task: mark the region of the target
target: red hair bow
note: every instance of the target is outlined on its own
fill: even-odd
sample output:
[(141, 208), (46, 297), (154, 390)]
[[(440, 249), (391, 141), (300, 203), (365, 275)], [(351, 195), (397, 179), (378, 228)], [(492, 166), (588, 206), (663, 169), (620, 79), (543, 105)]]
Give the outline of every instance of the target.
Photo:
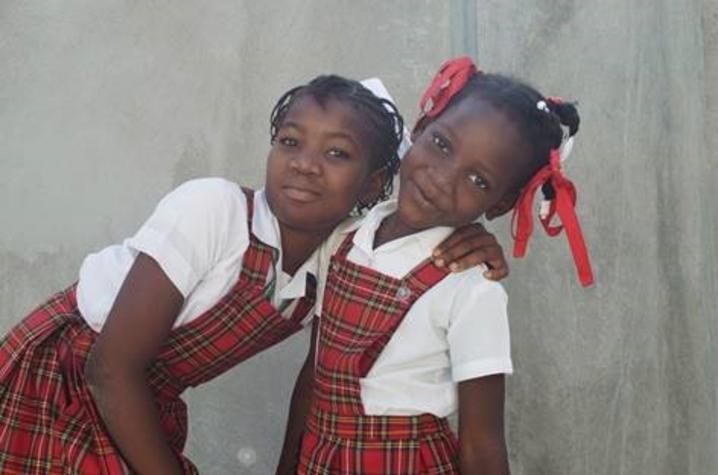
[(463, 56), (448, 60), (442, 65), (429, 86), (425, 91), (419, 103), (421, 114), (415, 126), (415, 128), (420, 124), (423, 119), (427, 117), (431, 118), (442, 112), (453, 96), (461, 90), (470, 78), (472, 74), (479, 72), (471, 59), (467, 56)]
[[(555, 193), (555, 197), (550, 200), (550, 207), (545, 215), (540, 216), (540, 221), (549, 236), (555, 236), (565, 229), (580, 281), (584, 287), (592, 284), (594, 279), (587, 248), (575, 211), (576, 193), (574, 184), (564, 176), (561, 169), (561, 157), (558, 149), (552, 149), (550, 157), (550, 163), (538, 171), (532, 178), (523, 190), (515, 207), (512, 219), (512, 232), (515, 242), (513, 255), (518, 258), (523, 257), (526, 252), (528, 241), (533, 231), (532, 214), (532, 207), (536, 191), (546, 183), (550, 183)], [(562, 223), (558, 225), (552, 225), (551, 221), (557, 213)]]

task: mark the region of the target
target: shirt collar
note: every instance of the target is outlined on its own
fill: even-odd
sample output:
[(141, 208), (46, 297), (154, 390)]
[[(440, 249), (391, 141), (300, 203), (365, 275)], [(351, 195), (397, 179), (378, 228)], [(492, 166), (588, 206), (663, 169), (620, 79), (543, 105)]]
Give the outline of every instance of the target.
[[(265, 191), (263, 188), (254, 192), (253, 208), (252, 233), (262, 242), (278, 250), (278, 259), (274, 271), (278, 275), (284, 274), (281, 268), (282, 257), (281, 240), (281, 234), (278, 221), (272, 212), (267, 200)], [(278, 290), (280, 299), (295, 299), (305, 296), (306, 289), (307, 274), (317, 275), (318, 269), (318, 251), (315, 251), (300, 267), (291, 278), (280, 279), (288, 282)]]
[[(377, 230), (384, 218), (395, 211), (398, 207), (398, 203), (396, 199), (391, 199), (377, 205), (369, 211), (367, 215), (361, 223), (356, 225), (358, 228), (353, 240), (354, 246), (359, 249), (368, 256), (374, 255), (377, 250), (373, 247), (375, 235)], [(451, 234), (454, 228), (443, 226), (439, 226), (420, 231), (416, 233), (391, 241), (382, 245), (379, 249), (387, 251), (403, 246), (412, 246), (417, 245), (422, 253), (429, 257), (434, 248), (442, 241)]]

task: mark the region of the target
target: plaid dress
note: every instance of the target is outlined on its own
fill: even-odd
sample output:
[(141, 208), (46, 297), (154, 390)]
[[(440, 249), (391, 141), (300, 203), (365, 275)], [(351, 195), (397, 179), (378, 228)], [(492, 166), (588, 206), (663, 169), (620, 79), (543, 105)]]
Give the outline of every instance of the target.
[(331, 261), (320, 323), (315, 371), (315, 395), (302, 443), (298, 474), (341, 474), (458, 474), (458, 449), (457, 440), (445, 419), (429, 414), (414, 416), (366, 416), (361, 399), (360, 379), (367, 374), (412, 305), (419, 297), (448, 274), (426, 259), (402, 279), (396, 279), (347, 260), (354, 233), (350, 233), (346, 238)]
[[(74, 286), (58, 293), (24, 319), (0, 341), (0, 474), (120, 474), (131, 473), (104, 427), (85, 380), (84, 366), (96, 335), (78, 313)], [(216, 305), (194, 320), (173, 330), (148, 373), (148, 382), (154, 394), (162, 426), (186, 473), (198, 473), (192, 463), (182, 455), (187, 433), (187, 409), (179, 395), (189, 386), (195, 386), (214, 378), (246, 359), (286, 338), (300, 329), (302, 319), (314, 306), (315, 289), (310, 286), (305, 297), (299, 300), (290, 318), (283, 317), (271, 304), (264, 292), (265, 282), (276, 251), (250, 234), (250, 244), (243, 257), (241, 274), (235, 286)], [(249, 230), (251, 226), (252, 200), (248, 195)]]

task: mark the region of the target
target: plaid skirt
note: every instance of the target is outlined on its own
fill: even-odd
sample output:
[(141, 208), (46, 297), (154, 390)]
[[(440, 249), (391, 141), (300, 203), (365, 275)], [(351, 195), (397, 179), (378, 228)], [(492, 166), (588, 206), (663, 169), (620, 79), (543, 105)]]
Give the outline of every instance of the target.
[(377, 416), (355, 415), (341, 416), (314, 408), (308, 419), (298, 466), (298, 475), (344, 475), (353, 474), (374, 475), (459, 474), (458, 463), (458, 441), (445, 419), (426, 414), (418, 416)]
[[(90, 393), (84, 375), (85, 362), (96, 335), (86, 324), (78, 312), (73, 287), (55, 295), (47, 302), (35, 310), (7, 334), (0, 343), (0, 474), (124, 474), (131, 473), (106, 431)], [(186, 473), (198, 473), (192, 463), (181, 455), (187, 431), (187, 408), (179, 397), (166, 391), (157, 396), (161, 422), (171, 444)]]

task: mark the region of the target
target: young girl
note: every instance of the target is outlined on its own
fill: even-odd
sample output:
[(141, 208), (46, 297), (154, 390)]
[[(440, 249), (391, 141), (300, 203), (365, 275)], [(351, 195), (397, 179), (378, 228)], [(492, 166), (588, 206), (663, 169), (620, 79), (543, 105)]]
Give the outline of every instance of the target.
[[(468, 224), (482, 215), (492, 218), (506, 213), (518, 203), (519, 214), (529, 209), (536, 187), (547, 183), (545, 192), (557, 203), (564, 223), (572, 222), (570, 237), (573, 248), (581, 248), (580, 231), (563, 194), (571, 189), (559, 169), (559, 149), (563, 137), (561, 123), (568, 125), (570, 136), (578, 131), (578, 116), (574, 106), (546, 98), (529, 86), (502, 76), (479, 73), (467, 57), (445, 63), (422, 101), (424, 114), (413, 131), (414, 143), (401, 163), (399, 199), (377, 205), (357, 228), (337, 230), (325, 247), (338, 249), (331, 258), (318, 328), (313, 399), (302, 442), (298, 474), (450, 474), (504, 474), (509, 472), (503, 432), (504, 375), (512, 372), (505, 293), (499, 284), (486, 280), (476, 268), (452, 275), (430, 261), (431, 249), (457, 226)], [(458, 442), (444, 418), (459, 409)], [(591, 273), (586, 254), (579, 263), (587, 284)], [(526, 218), (520, 214), (521, 240), (527, 237)]]
[[(132, 471), (155, 474), (197, 471), (182, 454), (187, 431), (187, 411), (180, 395), (184, 389), (209, 380), (299, 330), (314, 304), (315, 249), (353, 208), (367, 209), (390, 193), (391, 177), (398, 163), (397, 151), (403, 122), (394, 108), (354, 81), (327, 75), (284, 94), (273, 110), (271, 124), (272, 148), (269, 155), (265, 189), (254, 193), (222, 179), (192, 180), (167, 195), (134, 237), (87, 257), (82, 266), (78, 283), (57, 294), (23, 320), (0, 343), (0, 473), (7, 474), (85, 473), (117, 474)], [(501, 266), (501, 255), (492, 247), (494, 263)]]

